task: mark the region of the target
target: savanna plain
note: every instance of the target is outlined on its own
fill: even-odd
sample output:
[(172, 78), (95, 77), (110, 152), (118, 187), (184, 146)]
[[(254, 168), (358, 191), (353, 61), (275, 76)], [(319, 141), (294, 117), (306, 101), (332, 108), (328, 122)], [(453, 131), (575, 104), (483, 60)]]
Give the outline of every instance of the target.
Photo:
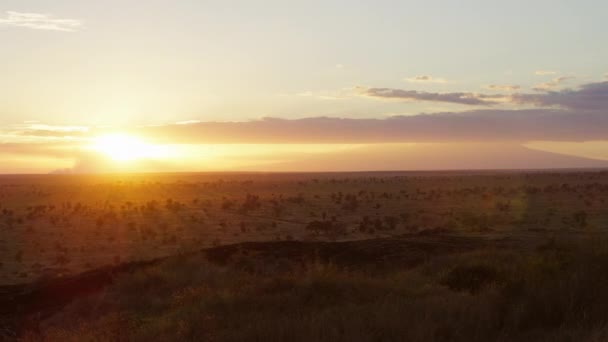
[(608, 170), (556, 170), (546, 171), (369, 172), (355, 173), (223, 173), (64, 175), (0, 176), (0, 339), (11, 341), (404, 341), (607, 341), (608, 333)]

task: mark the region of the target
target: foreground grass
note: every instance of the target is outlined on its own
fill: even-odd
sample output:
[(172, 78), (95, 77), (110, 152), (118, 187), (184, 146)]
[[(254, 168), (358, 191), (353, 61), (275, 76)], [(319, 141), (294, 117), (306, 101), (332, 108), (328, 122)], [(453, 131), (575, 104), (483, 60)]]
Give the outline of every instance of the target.
[(23, 336), (23, 341), (143, 341), (158, 340), (201, 341), (448, 341), (608, 341), (608, 250), (598, 242), (587, 242), (580, 246), (563, 246), (550, 242), (531, 252), (500, 250), (482, 250), (434, 258), (412, 269), (404, 269), (398, 265), (381, 271), (369, 267), (347, 270), (326, 261), (313, 260), (303, 263), (280, 259), (262, 263), (253, 256), (235, 257), (229, 265), (221, 266), (210, 263), (201, 256), (181, 256), (121, 277), (103, 293), (76, 301)]

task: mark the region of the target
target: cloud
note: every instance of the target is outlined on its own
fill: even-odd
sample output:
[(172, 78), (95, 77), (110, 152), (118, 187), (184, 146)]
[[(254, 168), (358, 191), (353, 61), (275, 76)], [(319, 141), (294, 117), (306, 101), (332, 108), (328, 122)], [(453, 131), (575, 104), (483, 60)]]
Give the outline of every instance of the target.
[[(551, 90), (560, 84), (574, 78), (565, 76), (557, 78), (542, 88), (543, 93), (519, 93), (489, 94), (466, 92), (457, 92), (443, 93), (387, 88), (375, 88), (355, 87), (355, 94), (376, 99), (410, 101), (422, 101), (452, 103), (473, 106), (491, 106), (500, 104), (523, 105), (530, 105), (540, 107), (559, 107), (567, 109), (600, 110), (608, 111), (608, 81), (595, 83), (585, 84), (576, 89)], [(518, 86), (502, 85), (489, 85), (490, 89), (517, 90)]]
[(56, 31), (73, 32), (80, 28), (82, 24), (81, 20), (71, 19), (64, 19), (56, 18), (49, 14), (33, 13), (29, 13), (10, 11), (6, 11), (7, 16), (4, 18), (0, 18), (0, 25), (28, 28), (31, 29)]
[(518, 85), (502, 85), (493, 84), (486, 86), (487, 89), (494, 90), (504, 91), (511, 92), (518, 91), (521, 87)]
[(27, 130), (37, 131), (63, 132), (86, 132), (89, 128), (85, 126), (70, 126), (62, 125), (64, 126), (52, 125), (48, 125), (40, 123), (32, 123), (26, 126)]
[[(585, 84), (579, 88), (530, 94), (521, 93), (508, 95), (497, 94), (515, 104), (536, 106), (538, 108), (514, 109), (502, 109), (488, 108), (459, 112), (446, 112), (408, 116), (397, 116), (381, 119), (359, 119), (316, 117), (293, 120), (270, 118), (241, 122), (210, 122), (191, 120), (165, 125), (133, 128), (123, 127), (124, 131), (140, 136), (147, 141), (165, 144), (281, 144), (337, 143), (344, 144), (407, 142), (515, 141), (522, 142), (543, 140), (554, 141), (575, 141), (608, 140), (608, 81), (597, 83)], [(43, 142), (51, 140), (58, 143), (62, 141), (66, 143), (82, 141), (111, 132), (111, 128), (68, 126), (52, 126), (37, 123), (16, 126), (0, 135), (3, 141)], [(359, 90), (374, 96), (405, 98), (425, 98), (460, 101), (464, 98), (483, 102), (486, 95), (466, 98), (460, 93), (437, 94), (389, 90), (363, 89)]]
[(469, 105), (493, 105), (504, 101), (504, 95), (482, 94), (467, 92), (435, 93), (436, 92), (425, 92), (413, 90), (407, 90), (388, 88), (367, 88), (359, 87), (358, 90), (359, 94), (365, 96), (378, 99), (388, 99), (410, 101), (419, 101), (442, 102)]
[(543, 83), (536, 85), (533, 89), (533, 90), (540, 91), (547, 91), (556, 88), (566, 81), (574, 79), (576, 77), (568, 76), (563, 76), (554, 79), (548, 82)]
[(608, 140), (608, 116), (600, 112), (574, 111), (551, 109), (507, 110), (493, 110), (489, 109), (456, 113), (450, 112), (409, 116), (399, 116), (382, 119), (355, 119), (320, 117), (291, 120), (269, 118), (246, 122), (210, 122), (181, 126), (174, 125), (142, 128), (134, 132), (148, 140), (160, 143), (196, 144), (305, 144), (311, 143), (328, 144), (353, 144), (403, 142), (474, 142), (509, 141), (524, 142), (544, 140), (549, 141), (575, 141)]
[(322, 100), (340, 100), (352, 97), (353, 95), (353, 87), (349, 88), (344, 88), (337, 90), (324, 90), (314, 91), (308, 90), (300, 92), (293, 94), (294, 96), (303, 97), (307, 97), (314, 98)]
[(186, 125), (199, 123), (202, 121), (198, 120), (186, 120), (182, 121), (179, 121), (174, 124), (178, 125)]
[(550, 75), (554, 75), (558, 73), (556, 71), (538, 70), (537, 72), (536, 70), (534, 74), (539, 76)]
[[(275, 164), (277, 170), (329, 170), (382, 169), (449, 168), (570, 167), (607, 166), (605, 162), (600, 164), (582, 159), (571, 159), (530, 152), (517, 146), (534, 146), (533, 142), (543, 141), (558, 142), (608, 142), (608, 81), (586, 84), (578, 88), (540, 93), (519, 93), (506, 96), (514, 104), (532, 105), (538, 108), (512, 109), (485, 108), (460, 112), (444, 112), (373, 119), (315, 117), (290, 120), (271, 118), (242, 122), (199, 122), (195, 120), (160, 126), (122, 127), (122, 130), (153, 144), (170, 145), (180, 151), (190, 151), (189, 158), (178, 158), (165, 161), (143, 160), (129, 166), (130, 170), (194, 171), (209, 168), (221, 169), (231, 167), (243, 170), (271, 170)], [(54, 163), (70, 166), (76, 160), (73, 168), (65, 168), (57, 172), (122, 172), (126, 166), (111, 164), (96, 152), (83, 148), (92, 138), (112, 132), (112, 128), (102, 127), (52, 126), (41, 123), (28, 123), (0, 133), (0, 160), (4, 160), (8, 170), (33, 170), (37, 172)], [(295, 145), (321, 144), (320, 151), (330, 151), (332, 146), (353, 146), (356, 150), (342, 150), (324, 154), (318, 150), (283, 150), (279, 153), (259, 153), (253, 157), (250, 149), (259, 146), (271, 150)], [(244, 152), (237, 156), (224, 155), (226, 150), (209, 153), (208, 146), (229, 146), (235, 143), (231, 149)], [(406, 92), (407, 96), (437, 98), (437, 94), (430, 93)], [(391, 89), (384, 91), (361, 89), (372, 94), (387, 92), (400, 98), (404, 95)], [(438, 95), (461, 99), (460, 92)], [(369, 150), (362, 150), (367, 144), (374, 147)], [(415, 146), (417, 152), (408, 150), (409, 146)], [(387, 144), (395, 144), (387, 153)], [(478, 100), (488, 96), (476, 94)], [(459, 149), (450, 149), (457, 144)], [(30, 164), (39, 159), (39, 164)]]
[[(508, 99), (516, 104), (533, 105), (539, 108), (515, 109), (486, 108), (461, 112), (445, 112), (407, 116), (396, 116), (380, 119), (364, 119), (315, 117), (291, 120), (271, 118), (242, 122), (198, 122), (193, 120), (176, 124), (130, 128), (125, 128), (126, 132), (140, 137), (149, 143), (194, 145), (205, 144), (309, 144), (364, 144), (387, 143), (513, 143), (522, 144), (534, 141), (560, 141), (567, 142), (608, 141), (608, 81), (586, 84), (578, 88), (542, 93), (509, 95)], [(0, 145), (0, 152), (16, 154), (50, 155), (67, 159), (75, 148), (93, 137), (108, 133), (112, 129), (92, 127), (88, 129), (66, 126), (49, 126), (37, 123), (14, 128), (12, 132), (5, 132), (1, 139), (17, 138), (13, 141), (24, 141), (24, 146), (16, 143)], [(403, 94), (393, 94), (394, 90), (381, 91), (362, 89), (370, 94), (392, 94), (401, 98)], [(420, 92), (406, 92), (407, 96), (420, 97)], [(423, 97), (435, 98), (437, 94), (422, 93)], [(461, 95), (441, 94), (459, 99)], [(52, 141), (49, 146), (44, 141)], [(68, 136), (72, 139), (59, 139)], [(49, 137), (55, 140), (44, 140)]]
[(429, 93), (386, 88), (359, 88), (359, 92), (366, 96), (383, 99), (414, 100), (449, 102), (477, 105), (493, 104), (505, 100), (516, 105), (534, 106), (538, 108), (506, 109), (487, 108), (462, 112), (447, 112), (406, 116), (396, 116), (384, 119), (356, 119), (317, 117), (294, 120), (271, 118), (245, 122), (203, 122), (186, 125), (171, 125), (139, 129), (142, 135), (168, 143), (250, 143), (255, 144), (278, 143), (364, 143), (409, 142), (514, 141), (522, 142), (543, 140), (554, 141), (575, 141), (608, 140), (608, 81), (586, 84), (578, 88), (542, 93), (525, 93), (488, 95), (467, 93)]
[(608, 117), (608, 81), (602, 82), (586, 84), (582, 86), (577, 90), (569, 89), (558, 91), (551, 91), (541, 94), (516, 94), (512, 95), (512, 100), (517, 103), (527, 104), (531, 104), (542, 107), (557, 106), (568, 109), (575, 110), (600, 111), (604, 112), (604, 115)]
[(7, 136), (14, 138), (18, 137), (22, 140), (27, 140), (34, 141), (41, 140), (38, 138), (46, 138), (42, 140), (68, 138), (74, 139), (86, 136), (90, 128), (85, 126), (49, 125), (38, 122), (31, 123), (27, 123), (20, 125), (13, 125), (6, 129), (0, 129), (0, 138)]
[(420, 83), (445, 83), (449, 82), (446, 79), (442, 78), (435, 78), (429, 75), (418, 75), (416, 76), (411, 78), (407, 78), (405, 79), (409, 82)]

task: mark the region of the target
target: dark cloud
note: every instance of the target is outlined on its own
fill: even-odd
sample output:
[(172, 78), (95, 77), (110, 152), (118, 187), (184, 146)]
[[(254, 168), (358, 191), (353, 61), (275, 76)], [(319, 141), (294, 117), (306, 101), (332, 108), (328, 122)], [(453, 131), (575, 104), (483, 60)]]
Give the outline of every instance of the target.
[(512, 100), (517, 103), (527, 104), (531, 104), (542, 107), (557, 106), (572, 110), (597, 110), (602, 111), (608, 115), (608, 81), (596, 83), (586, 84), (575, 90), (569, 89), (558, 91), (551, 91), (541, 94), (516, 94), (512, 96)]
[(443, 102), (467, 105), (493, 105), (501, 102), (501, 99), (504, 99), (504, 95), (481, 94), (466, 92), (438, 93), (428, 92), (424, 92), (413, 90), (407, 90), (388, 88), (358, 88), (359, 94), (366, 96), (379, 99), (388, 99), (410, 101), (420, 101)]
[[(608, 81), (586, 84), (576, 89), (553, 90), (545, 89), (543, 93), (488, 94), (482, 94), (466, 92), (439, 93), (425, 92), (388, 88), (357, 88), (358, 94), (378, 99), (388, 99), (408, 101), (419, 101), (442, 102), (476, 106), (490, 106), (502, 103), (525, 105), (531, 105), (539, 107), (560, 107), (564, 109), (581, 110), (601, 110), (608, 111)], [(510, 86), (490, 85), (490, 89), (517, 90), (516, 86)], [(552, 81), (558, 84), (569, 77), (562, 77)]]

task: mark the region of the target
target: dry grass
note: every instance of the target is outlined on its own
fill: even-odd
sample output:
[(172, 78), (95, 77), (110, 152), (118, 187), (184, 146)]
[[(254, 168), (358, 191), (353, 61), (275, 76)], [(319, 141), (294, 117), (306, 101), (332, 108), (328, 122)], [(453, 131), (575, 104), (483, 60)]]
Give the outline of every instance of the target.
[(0, 184), (0, 285), (28, 283), (40, 278), (64, 276), (119, 263), (151, 259), (208, 247), (248, 241), (344, 241), (434, 231), (443, 231), (500, 236), (523, 235), (531, 231), (539, 233), (572, 232), (582, 233), (601, 232), (608, 222), (608, 172), (568, 172), (560, 173), (482, 172), (478, 173), (366, 173), (344, 174), (216, 174), (48, 176), (1, 176)]
[[(102, 294), (77, 300), (59, 313), (41, 323), (38, 332), (32, 330), (23, 337), (23, 341), (141, 341), (158, 340), (201, 341), (515, 341), (602, 341), (608, 338), (606, 307), (608, 303), (608, 250), (599, 243), (589, 241), (581, 245), (549, 243), (531, 252), (507, 249), (488, 249), (437, 257), (412, 268), (396, 267), (379, 271), (365, 266), (358, 270), (347, 270), (327, 261), (311, 260), (305, 264), (295, 263), (286, 265), (284, 260), (246, 268), (237, 258), (227, 265), (219, 266), (198, 255), (172, 258), (163, 263), (121, 276)], [(256, 262), (254, 257), (248, 257), (251, 264)]]
[[(17, 330), (22, 341), (145, 341), (154, 340), (205, 341), (608, 341), (608, 250), (603, 244), (608, 238), (608, 172), (525, 173), (469, 173), (406, 174), (400, 173), (322, 174), (217, 174), (0, 177), (0, 284), (27, 283), (17, 287), (0, 287), (0, 303), (5, 303), (0, 320), (0, 337), (10, 337)], [(41, 278), (57, 285), (58, 292), (39, 291), (30, 299), (32, 281)], [(120, 274), (97, 271), (104, 265), (113, 270), (123, 268)], [(159, 258), (165, 261), (150, 264), (136, 262)], [(91, 269), (87, 282), (80, 272)], [(73, 299), (65, 308), (57, 305)]]

